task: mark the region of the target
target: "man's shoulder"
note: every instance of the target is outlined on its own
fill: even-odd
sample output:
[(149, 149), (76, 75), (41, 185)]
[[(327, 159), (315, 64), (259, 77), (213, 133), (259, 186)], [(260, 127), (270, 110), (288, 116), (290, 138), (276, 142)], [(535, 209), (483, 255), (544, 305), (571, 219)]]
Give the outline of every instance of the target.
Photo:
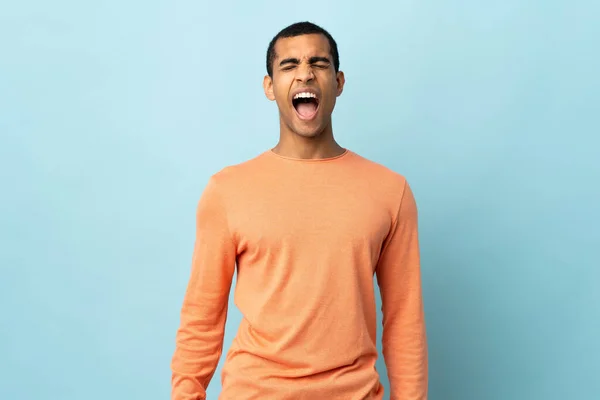
[(236, 163), (229, 164), (222, 167), (215, 172), (212, 173), (209, 178), (209, 183), (223, 188), (230, 187), (237, 187), (241, 183), (245, 182), (254, 175), (259, 172), (263, 165), (264, 152), (263, 152), (243, 160)]
[(374, 182), (378, 182), (385, 185), (391, 185), (395, 186), (398, 185), (403, 186), (406, 181), (405, 175), (397, 170), (391, 163), (381, 161), (377, 161), (373, 158), (369, 158), (353, 151), (353, 157), (355, 164), (357, 170), (361, 176)]

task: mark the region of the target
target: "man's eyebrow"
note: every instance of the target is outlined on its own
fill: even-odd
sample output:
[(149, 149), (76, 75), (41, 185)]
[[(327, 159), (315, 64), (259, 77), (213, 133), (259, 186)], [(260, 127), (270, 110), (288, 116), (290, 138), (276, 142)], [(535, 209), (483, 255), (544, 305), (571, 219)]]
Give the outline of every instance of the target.
[(279, 64), (279, 66), (282, 66), (286, 64), (298, 64), (301, 62), (296, 58), (285, 58), (287, 59), (283, 59)]
[(327, 57), (315, 56), (316, 57), (312, 57), (309, 59), (309, 63), (312, 64), (319, 62), (331, 63), (329, 59)]

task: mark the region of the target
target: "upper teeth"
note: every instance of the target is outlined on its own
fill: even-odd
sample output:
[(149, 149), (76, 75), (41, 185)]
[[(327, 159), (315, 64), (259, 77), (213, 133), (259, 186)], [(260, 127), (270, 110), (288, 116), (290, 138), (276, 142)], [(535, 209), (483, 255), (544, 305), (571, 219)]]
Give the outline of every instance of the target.
[(316, 98), (316, 96), (314, 93), (306, 92), (302, 92), (297, 94), (294, 96), (294, 99), (303, 98)]

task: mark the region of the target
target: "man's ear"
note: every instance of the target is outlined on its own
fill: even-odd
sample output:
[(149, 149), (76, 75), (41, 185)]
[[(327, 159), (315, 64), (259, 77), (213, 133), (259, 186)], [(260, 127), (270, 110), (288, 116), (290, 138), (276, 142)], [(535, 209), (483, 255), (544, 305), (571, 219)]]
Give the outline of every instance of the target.
[(263, 80), (263, 86), (266, 97), (270, 100), (274, 102), (275, 98), (273, 90), (273, 83), (272, 79), (269, 75), (265, 75), (265, 76)]
[(341, 71), (340, 71), (336, 74), (337, 88), (337, 96), (339, 96), (342, 94), (345, 83), (345, 77), (343, 72)]

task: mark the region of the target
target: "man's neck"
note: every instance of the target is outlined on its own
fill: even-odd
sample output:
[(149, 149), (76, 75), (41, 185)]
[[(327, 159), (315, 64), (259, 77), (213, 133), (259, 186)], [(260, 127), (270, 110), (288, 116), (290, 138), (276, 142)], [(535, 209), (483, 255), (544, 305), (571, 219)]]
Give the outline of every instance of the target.
[(281, 141), (271, 150), (274, 152), (282, 156), (301, 159), (322, 159), (335, 157), (341, 154), (346, 150), (333, 140), (330, 142), (318, 142), (312, 143), (305, 140), (285, 141)]
[(310, 138), (303, 137), (291, 132), (285, 134), (281, 133), (279, 141), (272, 151), (282, 156), (301, 159), (318, 159), (335, 157), (343, 153), (346, 150), (338, 144), (334, 138), (332, 132), (329, 130), (316, 137)]

